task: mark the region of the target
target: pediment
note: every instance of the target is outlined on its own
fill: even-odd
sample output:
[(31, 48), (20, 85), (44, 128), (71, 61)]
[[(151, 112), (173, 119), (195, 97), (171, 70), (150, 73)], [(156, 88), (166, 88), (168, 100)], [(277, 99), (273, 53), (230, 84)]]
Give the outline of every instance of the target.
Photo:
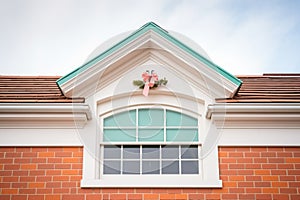
[[(64, 94), (70, 97), (88, 97), (101, 91), (110, 90), (116, 88), (125, 94), (136, 91), (136, 87), (132, 85), (132, 81), (136, 79), (141, 79), (142, 72), (146, 70), (155, 70), (160, 77), (166, 77), (169, 81), (167, 87), (157, 90), (166, 93), (167, 91), (184, 95), (204, 95), (212, 99), (221, 98), (230, 98), (235, 94), (241, 84), (241, 81), (212, 62), (177, 39), (160, 27), (152, 22), (150, 22), (128, 36), (97, 56), (69, 74), (56, 81)], [(188, 91), (185, 86), (189, 87)]]

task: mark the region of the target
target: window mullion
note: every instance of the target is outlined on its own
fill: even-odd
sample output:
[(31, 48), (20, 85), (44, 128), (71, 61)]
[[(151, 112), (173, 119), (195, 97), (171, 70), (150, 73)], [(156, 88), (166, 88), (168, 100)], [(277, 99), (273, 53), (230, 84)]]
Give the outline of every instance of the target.
[(120, 163), (121, 161), (120, 166), (121, 170), (120, 168), (121, 172), (121, 175), (123, 175), (123, 145), (121, 145), (121, 159)]
[(178, 149), (179, 151), (178, 157), (179, 165), (179, 174), (181, 174), (181, 145), (180, 144)]

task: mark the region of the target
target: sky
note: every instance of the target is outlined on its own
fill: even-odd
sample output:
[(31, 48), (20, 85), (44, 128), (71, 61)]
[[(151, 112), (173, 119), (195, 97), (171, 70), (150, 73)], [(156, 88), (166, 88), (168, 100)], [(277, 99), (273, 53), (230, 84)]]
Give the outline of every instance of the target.
[(95, 48), (113, 36), (131, 30), (136, 30), (151, 20), (166, 30), (172, 30), (185, 35), (200, 45), (207, 53), (213, 62), (232, 74), (237, 75), (259, 75), (265, 73), (300, 73), (300, 0), (0, 0), (0, 75), (65, 75), (82, 65)]

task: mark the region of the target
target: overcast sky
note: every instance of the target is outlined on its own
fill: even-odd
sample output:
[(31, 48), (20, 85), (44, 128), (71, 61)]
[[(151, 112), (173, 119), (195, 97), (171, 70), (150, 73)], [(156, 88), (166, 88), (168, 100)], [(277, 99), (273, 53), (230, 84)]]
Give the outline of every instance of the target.
[(255, 74), (288, 72), (300, 72), (300, 0), (0, 0), (0, 74), (29, 75), (65, 75), (83, 64), (86, 59), (93, 50), (103, 42), (115, 35), (130, 30), (136, 30), (149, 21), (153, 21), (165, 29), (180, 32), (193, 40), (203, 48), (214, 62), (232, 74)]

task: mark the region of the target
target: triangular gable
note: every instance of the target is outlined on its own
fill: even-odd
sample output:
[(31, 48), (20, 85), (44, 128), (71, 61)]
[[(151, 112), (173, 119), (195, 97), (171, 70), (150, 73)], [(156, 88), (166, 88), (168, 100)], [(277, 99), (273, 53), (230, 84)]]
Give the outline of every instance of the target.
[[(73, 93), (69, 91), (71, 91), (73, 86), (70, 84), (73, 80), (98, 63), (109, 56), (113, 55), (117, 51), (148, 33), (150, 31), (155, 33), (175, 46), (191, 56), (212, 70), (217, 74), (221, 76), (224, 81), (225, 79), (227, 83), (226, 86), (230, 85), (227, 93), (232, 93), (229, 95), (225, 95), (228, 97), (232, 97), (241, 85), (242, 81), (237, 78), (226, 71), (203, 56), (180, 41), (174, 37), (165, 30), (153, 22), (149, 22), (131, 34), (127, 37), (116, 44), (99, 55), (73, 71), (65, 76), (56, 81), (63, 92), (68, 96)], [(77, 85), (83, 82), (81, 81), (77, 81)], [(224, 84), (223, 82), (219, 85)]]

